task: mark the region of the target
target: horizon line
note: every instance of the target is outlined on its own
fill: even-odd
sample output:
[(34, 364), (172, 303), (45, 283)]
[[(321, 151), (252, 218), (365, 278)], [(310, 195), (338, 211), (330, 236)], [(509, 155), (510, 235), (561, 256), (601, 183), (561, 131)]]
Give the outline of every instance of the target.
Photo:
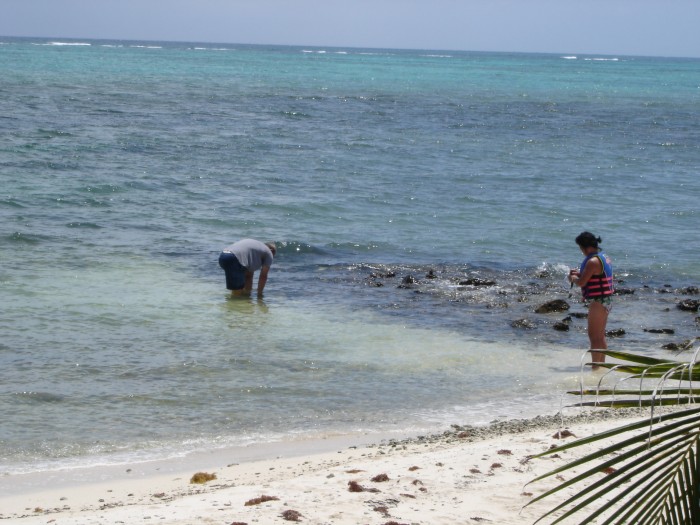
[(558, 55), (565, 55), (570, 56), (575, 55), (613, 57), (682, 59), (698, 60), (700, 56), (688, 56), (633, 54), (604, 52), (572, 51), (524, 51), (433, 48), (401, 47), (383, 47), (350, 45), (293, 44), (232, 42), (197, 40), (164, 40), (102, 37), (85, 37), (22, 35), (0, 35), (0, 38), (56, 40), (81, 41), (79, 40), (102, 41), (135, 42), (181, 44), (201, 44), (216, 45), (239, 46), (279, 47), (302, 48), (308, 47), (313, 48), (352, 49), (395, 51), (432, 51), (462, 53), (523, 54)]

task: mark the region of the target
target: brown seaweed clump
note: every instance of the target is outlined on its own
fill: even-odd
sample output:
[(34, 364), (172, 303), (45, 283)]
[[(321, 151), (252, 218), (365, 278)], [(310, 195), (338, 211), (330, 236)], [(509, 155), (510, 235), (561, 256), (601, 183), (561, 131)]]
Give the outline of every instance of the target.
[(274, 496), (272, 496), (262, 495), (262, 496), (250, 500), (245, 503), (245, 506), (249, 506), (258, 505), (266, 502), (279, 500), (279, 498)]
[(380, 474), (372, 478), (371, 479), (372, 482), (384, 482), (389, 481), (390, 478), (389, 478), (387, 474), (383, 473), (384, 474)]
[(287, 521), (290, 521), (297, 522), (301, 521), (302, 514), (298, 511), (289, 509), (290, 510), (285, 510), (281, 515), (281, 517)]
[(209, 481), (217, 479), (217, 476), (214, 474), (203, 472), (196, 472), (190, 480), (190, 484), (203, 484)]
[(374, 488), (366, 488), (359, 484), (359, 483), (355, 481), (351, 481), (349, 482), (348, 483), (348, 490), (351, 492), (371, 492), (373, 493), (380, 492), (378, 489)]
[(389, 509), (385, 506), (374, 506), (372, 510), (381, 514), (382, 514), (382, 516), (386, 518), (390, 517)]

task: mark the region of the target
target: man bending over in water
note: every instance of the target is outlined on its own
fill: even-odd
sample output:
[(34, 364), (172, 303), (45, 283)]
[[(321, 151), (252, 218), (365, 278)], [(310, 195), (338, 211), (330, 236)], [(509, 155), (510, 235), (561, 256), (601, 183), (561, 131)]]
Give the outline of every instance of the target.
[(219, 256), (219, 265), (225, 271), (226, 281), (226, 287), (234, 295), (250, 294), (252, 290), (254, 273), (260, 269), (257, 290), (258, 297), (262, 297), (264, 288), (266, 284), (269, 270), (276, 253), (275, 243), (265, 243), (252, 239), (243, 239), (232, 244), (224, 249)]

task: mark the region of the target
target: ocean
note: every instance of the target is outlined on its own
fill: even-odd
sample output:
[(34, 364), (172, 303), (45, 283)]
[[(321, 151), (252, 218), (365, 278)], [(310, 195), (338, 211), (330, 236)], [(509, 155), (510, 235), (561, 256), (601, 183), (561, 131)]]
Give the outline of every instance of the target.
[[(585, 321), (573, 316), (565, 332), (554, 328), (568, 313), (536, 314), (536, 306), (556, 298), (568, 301), (572, 312), (585, 313), (578, 291), (571, 291), (564, 277), (582, 258), (573, 238), (586, 229), (600, 236), (615, 265), (618, 295), (607, 327), (620, 335), (609, 339), (609, 347), (680, 359), (693, 354), (662, 349), (663, 344), (693, 341), (700, 335), (697, 314), (679, 311), (677, 302), (696, 296), (699, 282), (700, 59), (615, 56), (261, 46), (0, 37), (0, 474), (7, 475), (163, 458), (228, 447), (350, 436), (439, 432), (454, 424), (484, 424), (494, 420), (556, 413), (574, 401), (565, 392), (600, 377), (580, 369), (587, 342)], [(217, 260), (222, 247), (245, 237), (277, 242), (278, 251), (263, 298), (230, 299)], [(673, 335), (648, 332), (657, 328), (672, 328)]]

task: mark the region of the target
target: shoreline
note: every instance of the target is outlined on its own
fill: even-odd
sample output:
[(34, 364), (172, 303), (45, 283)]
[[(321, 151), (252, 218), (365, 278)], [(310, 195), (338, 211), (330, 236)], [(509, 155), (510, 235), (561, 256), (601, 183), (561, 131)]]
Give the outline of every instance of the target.
[[(521, 511), (522, 507), (535, 495), (552, 486), (551, 480), (523, 488), (535, 477), (585, 452), (585, 446), (557, 459), (528, 460), (529, 456), (561, 443), (592, 434), (624, 422), (649, 417), (648, 409), (596, 409), (563, 416), (558, 414), (495, 422), (484, 427), (455, 425), (441, 433), (401, 438), (389, 438), (377, 443), (361, 444), (358, 436), (343, 436), (328, 440), (298, 443), (291, 448), (255, 446), (245, 450), (218, 450), (177, 459), (49, 473), (7, 476), (0, 480), (0, 485), (13, 488), (0, 492), (0, 522), (32, 524), (131, 523), (148, 520), (170, 525), (190, 523), (285, 523), (292, 514), (282, 515), (285, 511), (298, 511), (300, 522), (324, 524), (393, 523), (427, 524), (490, 521), (500, 523), (532, 523), (555, 502), (546, 500)], [(189, 479), (198, 471), (217, 476), (204, 484), (192, 484)], [(556, 432), (567, 428), (575, 437), (556, 439)], [(263, 496), (278, 498), (258, 504), (245, 504)], [(349, 490), (351, 481), (366, 491), (360, 493)]]

